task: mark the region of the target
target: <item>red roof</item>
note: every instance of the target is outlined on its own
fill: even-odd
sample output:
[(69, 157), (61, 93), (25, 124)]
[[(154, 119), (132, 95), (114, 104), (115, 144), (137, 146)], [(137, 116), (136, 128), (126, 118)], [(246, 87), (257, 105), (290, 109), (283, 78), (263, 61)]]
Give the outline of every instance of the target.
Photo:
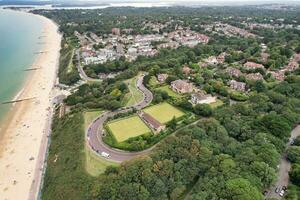
[(141, 112), (140, 115), (147, 123), (155, 129), (157, 129), (162, 126), (163, 126), (162, 124), (150, 115), (144, 112)]

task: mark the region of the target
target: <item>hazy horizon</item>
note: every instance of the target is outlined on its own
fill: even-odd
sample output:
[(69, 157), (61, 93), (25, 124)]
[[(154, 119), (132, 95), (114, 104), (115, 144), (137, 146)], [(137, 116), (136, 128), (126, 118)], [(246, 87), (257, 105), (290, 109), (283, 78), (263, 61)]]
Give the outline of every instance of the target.
[(12, 3), (16, 2), (17, 3), (25, 2), (23, 3), (30, 2), (36, 2), (41, 3), (45, 2), (50, 3), (58, 3), (79, 4), (92, 4), (113, 3), (133, 3), (154, 4), (164, 4), (177, 5), (181, 5), (181, 4), (186, 6), (191, 4), (194, 5), (207, 5), (211, 4), (212, 5), (217, 4), (232, 5), (232, 3), (235, 3), (235, 5), (240, 5), (261, 4), (273, 4), (271, 3), (278, 4), (299, 4), (300, 0), (293, 0), (289, 1), (279, 0), (187, 0), (189, 1), (183, 0), (152, 0), (150, 3), (149, 0), (0, 0), (0, 2)]

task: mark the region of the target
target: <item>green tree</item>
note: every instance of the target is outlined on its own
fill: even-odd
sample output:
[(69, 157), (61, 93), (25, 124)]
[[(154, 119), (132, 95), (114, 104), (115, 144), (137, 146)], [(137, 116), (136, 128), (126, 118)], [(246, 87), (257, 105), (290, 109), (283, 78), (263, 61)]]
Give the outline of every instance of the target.
[(293, 163), (292, 168), (289, 174), (291, 178), (291, 180), (292, 182), (300, 187), (300, 163), (296, 163), (298, 164), (294, 164)]
[(199, 115), (206, 117), (208, 117), (212, 115), (212, 109), (210, 105), (208, 104), (197, 104), (194, 108), (194, 112)]
[(255, 187), (250, 184), (250, 182), (245, 179), (241, 178), (236, 178), (238, 179), (232, 179), (227, 181), (225, 185), (226, 190), (225, 191), (226, 194), (225, 195), (226, 199), (237, 200), (261, 200), (264, 198), (263, 197), (260, 193)]
[(300, 163), (300, 146), (291, 146), (287, 151), (287, 158), (293, 163)]

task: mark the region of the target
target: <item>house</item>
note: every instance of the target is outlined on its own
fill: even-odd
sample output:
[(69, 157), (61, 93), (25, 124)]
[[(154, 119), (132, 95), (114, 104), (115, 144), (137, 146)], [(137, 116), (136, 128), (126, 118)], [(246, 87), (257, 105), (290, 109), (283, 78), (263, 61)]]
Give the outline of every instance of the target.
[(246, 84), (243, 82), (239, 82), (234, 80), (230, 80), (232, 81), (228, 81), (230, 82), (228, 83), (232, 89), (239, 91), (245, 91), (246, 87)]
[(157, 47), (158, 49), (165, 48), (177, 49), (179, 47), (179, 43), (175, 41), (169, 41), (171, 42), (164, 43), (157, 45)]
[(219, 54), (216, 59), (217, 59), (218, 63), (224, 63), (225, 62), (226, 52), (222, 52), (224, 53)]
[(182, 71), (185, 75), (189, 75), (191, 71), (191, 67), (190, 69), (189, 67), (185, 65), (182, 69)]
[(285, 72), (282, 70), (278, 71), (269, 71), (269, 72), (276, 80), (283, 81), (285, 78)]
[(257, 81), (258, 80), (263, 80), (263, 76), (259, 73), (251, 73), (246, 75), (246, 79)]
[(248, 70), (250, 70), (262, 68), (263, 70), (264, 66), (261, 64), (260, 64), (253, 62), (247, 62), (244, 64), (244, 68)]
[(178, 93), (191, 93), (193, 90), (193, 84), (188, 82), (187, 80), (183, 80), (179, 79), (180, 80), (176, 80), (171, 83), (171, 86), (172, 90)]
[(285, 68), (286, 71), (293, 71), (299, 67), (299, 66), (298, 62), (297, 62), (293, 60), (291, 60)]
[(112, 28), (112, 31), (111, 29), (112, 34), (116, 35), (120, 35), (121, 32), (119, 28)]
[(168, 74), (158, 74), (157, 77), (158, 81), (161, 83), (166, 82), (164, 81), (168, 78)]
[(265, 63), (267, 62), (270, 55), (267, 53), (263, 52), (259, 55), (261, 56), (261, 60), (264, 64)]
[(167, 127), (163, 124), (162, 124), (150, 115), (142, 111), (141, 110), (138, 114), (139, 116), (144, 122), (145, 123), (153, 130), (154, 130), (155, 133), (158, 133), (165, 129)]
[(300, 62), (300, 53), (297, 54), (295, 53), (292, 58), (292, 60), (294, 60), (296, 62)]
[(199, 41), (206, 44), (208, 43), (210, 38), (208, 36), (201, 34), (197, 34), (196, 37), (198, 40)]
[(205, 59), (205, 63), (207, 63), (209, 65), (217, 65), (219, 63), (216, 57), (214, 56), (210, 56), (209, 58)]
[(213, 95), (201, 93), (194, 93), (191, 96), (191, 100), (189, 101), (193, 104), (205, 104), (203, 103), (208, 104), (215, 103), (217, 98), (212, 96)]
[(228, 74), (232, 77), (239, 77), (244, 74), (240, 71), (241, 70), (234, 68), (230, 67), (225, 70), (227, 74)]

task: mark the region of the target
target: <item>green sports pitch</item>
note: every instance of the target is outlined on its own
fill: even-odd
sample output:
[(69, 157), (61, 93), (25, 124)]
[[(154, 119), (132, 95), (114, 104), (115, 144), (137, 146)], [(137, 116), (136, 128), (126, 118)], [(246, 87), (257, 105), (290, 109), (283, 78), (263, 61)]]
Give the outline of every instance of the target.
[(116, 138), (117, 142), (121, 142), (125, 141), (130, 138), (135, 137), (149, 133), (151, 133), (151, 131), (147, 126), (137, 115), (133, 116), (116, 120), (108, 123), (107, 125), (109, 129), (114, 136)]
[(146, 114), (147, 113), (160, 122), (164, 124), (172, 120), (173, 117), (178, 118), (184, 115), (185, 113), (173, 106), (168, 103), (161, 103), (147, 108), (143, 110)]

